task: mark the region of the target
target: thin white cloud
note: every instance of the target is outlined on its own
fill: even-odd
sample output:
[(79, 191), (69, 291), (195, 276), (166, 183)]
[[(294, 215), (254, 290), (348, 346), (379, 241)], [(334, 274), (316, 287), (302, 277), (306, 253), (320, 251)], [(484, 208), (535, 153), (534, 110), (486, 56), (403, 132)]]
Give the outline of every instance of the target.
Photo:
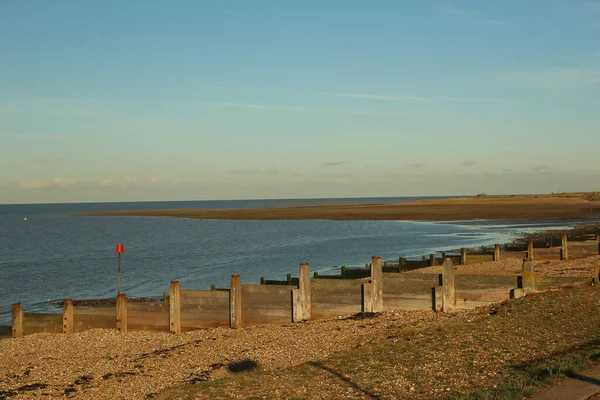
[(369, 100), (396, 102), (414, 103), (421, 102), (425, 102), (429, 99), (423, 97), (411, 96), (395, 96), (375, 94), (348, 93), (343, 92), (341, 93), (319, 93), (319, 95), (328, 96), (347, 98), (353, 98)]
[(407, 115), (405, 112), (383, 112), (364, 110), (354, 110), (337, 108), (317, 107), (285, 106), (280, 106), (248, 103), (226, 102), (200, 102), (201, 105), (229, 108), (235, 108), (274, 111), (279, 110), (283, 111), (306, 112), (331, 113), (353, 115), (378, 116), (398, 116)]
[(59, 188), (63, 188), (75, 185), (77, 181), (64, 179), (60, 177), (56, 177), (51, 180), (31, 180), (23, 181), (19, 183), (19, 187), (26, 190), (41, 190), (55, 187)]

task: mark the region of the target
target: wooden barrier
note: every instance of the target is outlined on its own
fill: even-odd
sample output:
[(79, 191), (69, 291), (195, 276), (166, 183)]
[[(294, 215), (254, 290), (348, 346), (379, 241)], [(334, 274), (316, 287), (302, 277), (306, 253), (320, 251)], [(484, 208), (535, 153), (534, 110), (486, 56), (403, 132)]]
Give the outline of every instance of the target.
[(469, 265), (476, 264), (484, 262), (489, 262), (494, 261), (494, 254), (478, 253), (468, 253), (467, 257), (466, 258), (466, 264), (463, 265)]
[(293, 286), (285, 285), (276, 286), (274, 285), (264, 285), (242, 284), (241, 289), (242, 309), (241, 313), (242, 327), (269, 324), (284, 324), (292, 322), (292, 296)]
[(169, 310), (169, 319), (170, 333), (177, 334), (181, 333), (181, 299), (180, 286), (178, 281), (172, 281), (170, 285)]
[(443, 301), (442, 308), (443, 312), (449, 312), (454, 311), (456, 302), (455, 291), (455, 275), (454, 266), (451, 260), (446, 260), (443, 265)]
[(22, 315), (22, 336), (37, 333), (62, 333), (63, 331), (62, 314), (35, 313), (23, 312)]
[[(127, 329), (129, 332), (134, 331), (146, 331), (169, 332), (171, 331), (170, 317), (170, 304), (154, 303), (146, 303), (128, 302), (127, 307)], [(169, 301), (172, 302), (172, 296)]]
[(86, 330), (99, 328), (102, 329), (116, 329), (116, 308), (108, 307), (79, 307), (75, 306), (73, 309), (73, 332), (81, 332)]
[(126, 295), (122, 293), (117, 296), (116, 313), (117, 318), (116, 323), (116, 329), (120, 332), (128, 332), (128, 303)]
[(522, 260), (527, 257), (526, 251), (502, 251), (500, 257), (503, 259), (517, 259)]
[(456, 305), (456, 309), (471, 309), (496, 302), (500, 302), (510, 298), (510, 291), (519, 285), (517, 276), (457, 274), (455, 275)]
[(12, 326), (8, 326), (0, 325), (0, 339), (13, 337), (12, 336)]
[(230, 302), (230, 327), (233, 329), (238, 329), (243, 327), (242, 304), (242, 290), (240, 276), (238, 275), (232, 275), (230, 282), (230, 294), (229, 298)]
[(311, 279), (312, 311), (312, 318), (315, 319), (327, 317), (358, 313), (363, 311), (363, 307), (362, 286), (365, 280), (335, 280)]
[(22, 308), (20, 303), (16, 303), (12, 305), (12, 338), (19, 338), (23, 337), (23, 313)]
[(181, 309), (181, 331), (184, 332), (197, 329), (220, 327), (228, 327), (230, 323), (229, 308), (229, 290), (180, 290), (181, 300), (180, 299)]
[(461, 248), (460, 263), (460, 265), (467, 265), (468, 260), (467, 259), (467, 249), (465, 248)]
[(561, 256), (561, 249), (559, 248), (537, 248), (533, 251), (535, 251), (535, 257), (537, 261), (551, 261), (556, 260), (556, 261), (560, 260)]
[(301, 263), (299, 269), (299, 285), (298, 289), (294, 289), (292, 293), (292, 303), (293, 311), (292, 316), (293, 322), (308, 320), (312, 319), (312, 308), (311, 285), (309, 266), (308, 263)]
[(568, 255), (571, 259), (584, 258), (597, 255), (599, 254), (599, 242), (593, 241), (589, 241), (587, 242), (569, 242), (567, 248), (568, 246)]
[(384, 310), (416, 310), (435, 309), (432, 296), (432, 289), (440, 285), (440, 274), (432, 274), (412, 273), (408, 272), (403, 274), (389, 273), (383, 273), (383, 306)]
[(63, 334), (72, 334), (74, 331), (74, 307), (71, 299), (66, 299), (63, 303)]
[(563, 234), (561, 240), (562, 241), (561, 246), (561, 260), (567, 260), (569, 259), (568, 248), (568, 242), (567, 235), (565, 234)]
[(501, 257), (501, 249), (500, 244), (495, 244), (494, 248), (493, 261), (499, 261)]

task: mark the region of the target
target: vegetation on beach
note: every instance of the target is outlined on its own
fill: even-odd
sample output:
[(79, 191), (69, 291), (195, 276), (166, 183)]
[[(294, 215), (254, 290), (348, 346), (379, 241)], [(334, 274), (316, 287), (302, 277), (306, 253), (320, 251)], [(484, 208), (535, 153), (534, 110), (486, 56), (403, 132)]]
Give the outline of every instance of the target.
[[(330, 358), (310, 361), (294, 367), (273, 371), (261, 370), (260, 366), (242, 373), (231, 373), (225, 378), (170, 388), (159, 394), (158, 399), (192, 398), (199, 399), (259, 398), (264, 399), (291, 398), (317, 398), (380, 399), (395, 398), (428, 399), (517, 399), (535, 393), (558, 379), (568, 376), (600, 359), (600, 326), (596, 323), (600, 318), (600, 292), (598, 287), (587, 287), (542, 293), (469, 312), (455, 314), (449, 317), (423, 323), (416, 322), (407, 325), (399, 321), (393, 324), (363, 345), (345, 351)], [(364, 328), (369, 330), (370, 318), (364, 318)]]

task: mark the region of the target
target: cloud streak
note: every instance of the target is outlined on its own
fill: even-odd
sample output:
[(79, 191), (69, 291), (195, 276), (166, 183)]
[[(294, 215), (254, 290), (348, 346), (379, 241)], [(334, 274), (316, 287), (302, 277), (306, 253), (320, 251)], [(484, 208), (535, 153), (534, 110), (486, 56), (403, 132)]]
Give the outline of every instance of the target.
[(342, 165), (346, 163), (346, 161), (337, 161), (333, 162), (324, 162), (322, 165), (322, 166), (327, 168), (332, 167), (337, 167)]
[(346, 93), (342, 92), (343, 93), (319, 93), (319, 95), (346, 98), (352, 98), (368, 100), (385, 101), (392, 102), (415, 103), (427, 102), (429, 100), (427, 98), (414, 96), (394, 96), (374, 94), (347, 93)]
[(330, 113), (333, 114), (359, 115), (372, 116), (402, 116), (407, 114), (403, 112), (383, 112), (364, 110), (356, 110), (337, 108), (317, 107), (285, 106), (269, 105), (249, 103), (225, 102), (200, 102), (201, 105), (226, 108), (232, 108), (249, 109), (271, 111), (282, 111), (305, 112)]

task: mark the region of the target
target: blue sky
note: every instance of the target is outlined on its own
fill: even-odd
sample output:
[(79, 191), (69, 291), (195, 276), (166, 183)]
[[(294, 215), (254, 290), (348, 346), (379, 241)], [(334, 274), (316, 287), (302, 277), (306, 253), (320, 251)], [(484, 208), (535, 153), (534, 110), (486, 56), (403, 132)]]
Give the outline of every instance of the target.
[(447, 195), (480, 193), (532, 193), (573, 190), (600, 190), (600, 0), (437, 1), (266, 1), (57, 1), (0, 0), (0, 203), (374, 196)]

